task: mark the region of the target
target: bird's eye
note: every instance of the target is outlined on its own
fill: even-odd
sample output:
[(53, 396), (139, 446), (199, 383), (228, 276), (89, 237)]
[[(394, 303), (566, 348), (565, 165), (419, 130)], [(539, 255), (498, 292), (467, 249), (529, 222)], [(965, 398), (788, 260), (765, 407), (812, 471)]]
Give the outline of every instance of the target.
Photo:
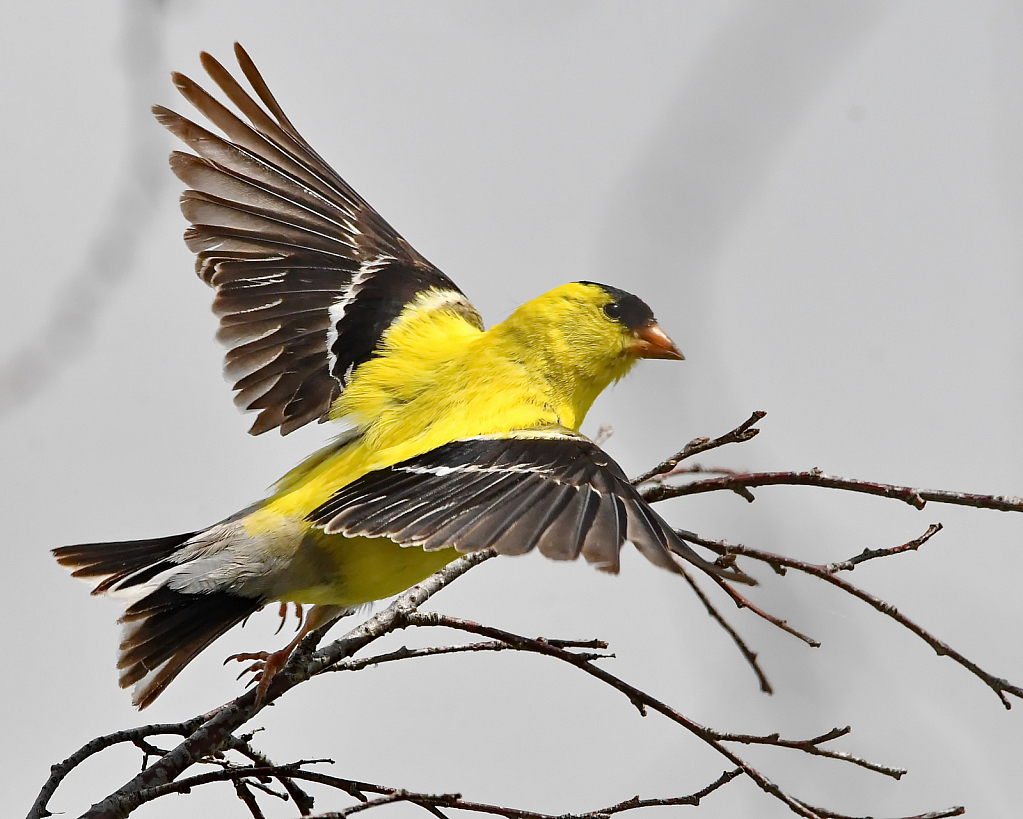
[(616, 302), (609, 302), (603, 306), (603, 311), (607, 317), (613, 320), (617, 320), (621, 318), (621, 306)]

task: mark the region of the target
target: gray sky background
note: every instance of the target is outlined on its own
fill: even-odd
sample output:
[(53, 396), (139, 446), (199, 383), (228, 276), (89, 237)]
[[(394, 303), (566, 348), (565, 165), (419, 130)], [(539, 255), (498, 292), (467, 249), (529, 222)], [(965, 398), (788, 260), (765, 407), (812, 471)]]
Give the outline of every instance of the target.
[[(1023, 6), (1015, 2), (824, 3), (808, 2), (212, 3), (190, 0), (155, 10), (128, 2), (4, 4), (2, 11), (4, 297), (0, 299), (0, 464), (6, 525), (2, 772), (4, 804), (25, 811), (54, 764), (94, 736), (141, 723), (178, 721), (229, 699), (241, 690), (223, 656), (279, 645), (269, 611), (211, 648), (141, 717), (115, 682), (118, 603), (91, 597), (50, 558), (56, 544), (174, 534), (212, 523), (248, 503), (329, 434), (323, 427), (252, 440), (222, 378), (209, 292), (193, 274), (166, 154), (175, 146), (147, 114), (154, 101), (184, 110), (167, 76), (173, 68), (200, 79), (199, 50), (228, 61), (234, 39), (246, 45), (289, 115), (316, 148), (408, 239), (461, 286), (491, 323), (525, 300), (568, 280), (599, 280), (641, 294), (688, 357), (686, 363), (648, 362), (596, 404), (583, 431), (614, 425), (607, 449), (634, 474), (699, 435), (720, 435), (760, 408), (770, 413), (756, 442), (708, 455), (707, 464), (806, 470), (935, 488), (1022, 494)], [(778, 693), (765, 697), (733, 646), (683, 585), (630, 552), (617, 579), (531, 557), (491, 562), (436, 598), (435, 608), (533, 635), (608, 638), (619, 657), (608, 668), (716, 728), (804, 737), (851, 723), (855, 732), (836, 746), (911, 770), (900, 784), (840, 763), (754, 749), (740, 751), (799, 798), (854, 814), (897, 815), (965, 803), (973, 817), (1014, 817), (1023, 798), (1023, 702), (1007, 713), (981, 682), (872, 611), (808, 579), (777, 580), (761, 567), (756, 600), (825, 643), (815, 651), (720, 603), (760, 656)], [(689, 794), (728, 767), (696, 740), (582, 676), (536, 658), (498, 655), (430, 659), (312, 682), (260, 716), (258, 745), (276, 760), (332, 756), (336, 775), (548, 811), (588, 810), (629, 797)], [(820, 562), (907, 541), (938, 520), (947, 528), (919, 552), (861, 567), (848, 579), (885, 598), (993, 673), (1023, 683), (1022, 516), (930, 506), (922, 512), (891, 502), (812, 489), (763, 488), (752, 506), (733, 495), (676, 500), (661, 510), (681, 527)], [(107, 752), (67, 781), (49, 807), (75, 816), (138, 769), (137, 751)], [(743, 781), (708, 799), (699, 817), (790, 815)], [(161, 801), (137, 814), (152, 817), (242, 809), (227, 785)], [(446, 635), (401, 634), (395, 645)], [(266, 800), (268, 817), (295, 815)], [(320, 811), (348, 804), (325, 794)]]

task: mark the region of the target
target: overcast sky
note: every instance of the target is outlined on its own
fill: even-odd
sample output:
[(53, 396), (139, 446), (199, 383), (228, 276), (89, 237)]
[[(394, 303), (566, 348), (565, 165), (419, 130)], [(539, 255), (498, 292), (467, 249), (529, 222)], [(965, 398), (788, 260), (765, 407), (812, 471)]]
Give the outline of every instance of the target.
[[(244, 43), (294, 123), (339, 172), (495, 323), (523, 301), (569, 280), (598, 280), (640, 294), (687, 356), (685, 362), (647, 362), (595, 404), (583, 431), (613, 424), (608, 450), (633, 475), (700, 435), (720, 435), (760, 408), (770, 412), (756, 441), (710, 454), (702, 462), (739, 468), (804, 469), (932, 488), (1023, 495), (1023, 5), (1017, 2), (432, 2), (202, 2), (66, 4), (3, 4), (2, 294), (0, 301), (0, 467), (5, 497), (2, 772), (4, 804), (26, 811), (51, 766), (94, 736), (139, 724), (182, 720), (236, 696), (242, 687), (220, 661), (231, 652), (279, 647), (269, 611), (208, 649), (143, 716), (115, 683), (118, 603), (94, 598), (51, 559), (49, 548), (68, 543), (148, 537), (197, 529), (242, 508), (330, 434), (322, 427), (252, 439), (223, 382), (208, 289), (194, 276), (166, 155), (174, 146), (147, 113), (155, 101), (185, 111), (167, 76), (174, 69), (200, 79), (200, 49), (229, 62), (234, 39)], [(775, 579), (761, 566), (756, 601), (825, 643), (816, 651), (719, 602), (759, 654), (777, 694), (764, 696), (741, 658), (684, 585), (628, 552), (619, 578), (533, 556), (489, 562), (434, 599), (435, 608), (531, 635), (607, 638), (618, 656), (607, 667), (703, 723), (727, 730), (809, 736), (849, 724), (855, 731), (835, 746), (911, 771), (900, 783), (836, 762), (747, 749), (740, 751), (797, 797), (853, 814), (899, 815), (965, 803), (973, 817), (1015, 817), (1023, 798), (1023, 702), (1008, 713), (984, 684), (878, 614), (806, 578)], [(258, 717), (258, 745), (277, 761), (331, 756), (336, 775), (557, 813), (588, 810), (633, 796), (672, 796), (696, 791), (728, 766), (698, 741), (578, 674), (531, 657), (501, 655), (428, 659), (310, 683)], [(902, 504), (817, 489), (761, 488), (752, 506), (733, 494), (677, 500), (661, 508), (672, 523), (704, 534), (823, 563), (910, 540), (938, 520), (947, 528), (919, 552), (860, 567), (850, 576), (997, 675), (1023, 685), (1023, 515)], [(49, 805), (72, 816), (128, 779), (140, 764), (137, 751), (107, 752), (65, 783)], [(748, 782), (735, 782), (699, 807), (700, 818), (790, 815)], [(137, 815), (155, 817), (243, 810), (226, 784), (160, 801)], [(344, 797), (323, 793), (318, 811), (349, 805)], [(293, 809), (265, 800), (268, 817), (294, 816)], [(401, 635), (395, 645), (445, 635)]]

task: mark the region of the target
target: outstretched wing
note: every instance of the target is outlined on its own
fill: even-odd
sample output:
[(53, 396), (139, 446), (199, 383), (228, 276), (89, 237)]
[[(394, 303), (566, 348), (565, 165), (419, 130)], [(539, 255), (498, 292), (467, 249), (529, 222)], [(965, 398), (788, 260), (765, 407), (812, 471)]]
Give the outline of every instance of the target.
[(628, 539), (654, 564), (678, 572), (672, 551), (705, 570), (742, 583), (750, 579), (722, 569), (699, 557), (641, 497), (616, 462), (588, 439), (570, 435), (539, 435), (522, 432), (513, 437), (461, 439), (392, 466), (369, 473), (342, 488), (307, 517), (328, 532), (354, 536), (385, 536), (404, 546), (420, 546), (428, 551), (451, 546), (464, 553), (492, 547), (502, 554), (522, 554), (536, 548), (548, 558), (573, 561), (580, 555), (602, 570), (617, 573), (621, 548)]
[(454, 311), (475, 327), (482, 327), (479, 316), (451, 280), (419, 254), (312, 149), (288, 120), (245, 51), (236, 43), (235, 52), (242, 71), (260, 102), (253, 99), (221, 64), (205, 52), (200, 56), (204, 69), (244, 117), (247, 123), (185, 76), (175, 73), (172, 79), (183, 96), (227, 137), (223, 139), (163, 106), (153, 107), (157, 119), (196, 153), (172, 153), (172, 171), (188, 186), (181, 199), (182, 212), (193, 225), (185, 233), (186, 243), (197, 256), (196, 271), (216, 292), (213, 309), (221, 317), (218, 338), (228, 346), (224, 371), (233, 382), (238, 406), (260, 412), (250, 432), (255, 435), (278, 427), (284, 435), (313, 420), (326, 421), (330, 407), (361, 363), (371, 358), (388, 326), (423, 294), (432, 291), (431, 306)]

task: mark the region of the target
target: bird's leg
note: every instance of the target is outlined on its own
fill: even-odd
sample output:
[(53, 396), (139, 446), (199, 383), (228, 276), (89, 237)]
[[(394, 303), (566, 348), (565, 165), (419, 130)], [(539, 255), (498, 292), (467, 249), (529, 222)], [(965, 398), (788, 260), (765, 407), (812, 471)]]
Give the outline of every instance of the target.
[(278, 615), (280, 619), (280, 624), (275, 632), (275, 636), (280, 633), (284, 626), (287, 618), (288, 608), (288, 604), (282, 601), (279, 605)]
[[(300, 620), (300, 627), (294, 639), (282, 649), (271, 653), (264, 651), (259, 652), (234, 654), (225, 659), (225, 663), (232, 661), (255, 661), (239, 674), (239, 678), (248, 672), (254, 675), (249, 684), (258, 683), (255, 705), (260, 704), (265, 696), (272, 678), (283, 669), (291, 655), (308, 633), (325, 624), (342, 612), (344, 607), (329, 605), (314, 605), (301, 621), (303, 611), (300, 604), (295, 604)], [(280, 614), (283, 620), (287, 612), (287, 603), (281, 603)]]

